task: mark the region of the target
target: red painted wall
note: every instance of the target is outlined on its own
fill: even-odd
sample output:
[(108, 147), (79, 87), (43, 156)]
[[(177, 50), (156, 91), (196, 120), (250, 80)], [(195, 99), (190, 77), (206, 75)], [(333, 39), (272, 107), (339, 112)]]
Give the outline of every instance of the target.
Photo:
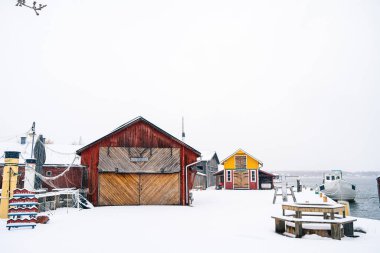
[(227, 179), (227, 170), (225, 170), (225, 176), (224, 174), (225, 182), (225, 189), (233, 189), (233, 170), (231, 170), (231, 182), (228, 182)]
[[(186, 165), (196, 161), (198, 154), (180, 143), (171, 137), (163, 133), (147, 123), (143, 121), (137, 121), (137, 122), (111, 135), (105, 137), (81, 152), (81, 164), (88, 167), (89, 177), (89, 188), (88, 199), (96, 206), (98, 202), (98, 174), (99, 152), (100, 147), (135, 147), (158, 148), (181, 148), (181, 180), (180, 184), (181, 190), (181, 204), (185, 204), (185, 167)], [(189, 189), (191, 189), (193, 185), (193, 174), (197, 172), (189, 172)]]
[[(233, 189), (233, 176), (234, 170), (231, 170), (231, 182), (227, 182), (227, 170), (224, 170), (225, 185), (225, 189)], [(257, 183), (258, 177), (256, 169), (251, 171), (256, 171), (256, 182), (251, 182), (251, 172), (249, 169), (249, 189), (255, 190), (258, 189), (258, 185)]]
[[(255, 170), (250, 170), (249, 175), (249, 185), (250, 189), (252, 189), (256, 190), (257, 188), (257, 182), (258, 178), (257, 171)], [(256, 174), (256, 182), (251, 182), (251, 172), (257, 173)]]

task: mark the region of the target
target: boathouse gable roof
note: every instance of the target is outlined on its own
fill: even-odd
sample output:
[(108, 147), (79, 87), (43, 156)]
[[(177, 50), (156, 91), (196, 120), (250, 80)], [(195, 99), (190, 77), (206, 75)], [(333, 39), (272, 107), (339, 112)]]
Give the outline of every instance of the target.
[(225, 162), (232, 157), (239, 153), (243, 153), (248, 156), (255, 160), (262, 166), (263, 166), (263, 163), (258, 159), (253, 156), (247, 152), (240, 148), (237, 150), (229, 156), (222, 161), (221, 164), (222, 165), (224, 165)]
[(94, 145), (111, 136), (122, 131), (139, 122), (142, 122), (146, 124), (168, 137), (182, 146), (183, 146), (200, 156), (202, 154), (201, 153), (187, 144), (183, 142), (167, 132), (157, 126), (144, 118), (141, 116), (139, 116), (118, 127), (108, 134), (94, 141), (89, 144), (78, 150), (77, 149), (77, 154), (80, 155), (84, 151), (88, 149)]

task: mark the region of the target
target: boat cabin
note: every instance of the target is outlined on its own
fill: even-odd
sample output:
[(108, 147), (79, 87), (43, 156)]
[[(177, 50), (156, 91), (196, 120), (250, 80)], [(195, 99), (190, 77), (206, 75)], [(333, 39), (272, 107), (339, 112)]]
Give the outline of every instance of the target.
[(332, 171), (332, 172), (324, 174), (324, 182), (327, 181), (333, 181), (342, 179), (342, 172), (340, 171)]

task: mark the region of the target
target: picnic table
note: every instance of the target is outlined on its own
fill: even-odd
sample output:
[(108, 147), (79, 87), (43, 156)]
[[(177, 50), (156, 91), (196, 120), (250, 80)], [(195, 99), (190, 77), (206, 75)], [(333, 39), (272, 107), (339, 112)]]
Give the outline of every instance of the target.
[[(282, 207), (283, 216), (272, 216), (275, 220), (275, 229), (277, 233), (283, 233), (281, 234), (290, 235), (286, 231), (286, 222), (294, 223), (295, 231), (294, 237), (300, 238), (304, 235), (303, 224), (326, 224), (330, 225), (331, 237), (334, 239), (340, 240), (344, 236), (353, 236), (353, 223), (357, 219), (350, 217), (346, 217), (345, 206), (340, 204), (320, 203), (291, 203), (287, 204), (283, 204)], [(291, 214), (286, 214), (286, 210), (295, 212)], [(334, 214), (342, 212), (342, 216)], [(323, 216), (323, 219), (319, 217), (314, 216)], [(341, 226), (343, 226), (343, 230), (342, 232)]]
[(302, 215), (307, 216), (316, 216), (323, 215), (324, 219), (328, 219), (329, 218), (332, 220), (336, 219), (335, 218), (335, 213), (337, 213), (342, 212), (343, 216), (343, 218), (346, 218), (345, 207), (345, 206), (340, 204), (318, 203), (291, 203), (287, 204), (283, 204), (282, 207), (283, 212), (283, 216), (286, 216), (285, 211), (287, 210), (296, 212), (295, 213), (294, 218), (302, 218)]

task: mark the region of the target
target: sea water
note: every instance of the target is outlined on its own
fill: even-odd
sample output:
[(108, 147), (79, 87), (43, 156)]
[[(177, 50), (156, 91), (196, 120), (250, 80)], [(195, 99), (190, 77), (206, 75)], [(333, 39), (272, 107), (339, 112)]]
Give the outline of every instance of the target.
[[(347, 175), (343, 174), (343, 179), (355, 185), (356, 185), (357, 194), (354, 202), (350, 202), (350, 211), (352, 216), (374, 219), (380, 220), (380, 207), (378, 194), (376, 176), (351, 175)], [(310, 176), (304, 175), (299, 177), (302, 185), (304, 185), (315, 188), (318, 185), (322, 184), (323, 175), (319, 176)]]

